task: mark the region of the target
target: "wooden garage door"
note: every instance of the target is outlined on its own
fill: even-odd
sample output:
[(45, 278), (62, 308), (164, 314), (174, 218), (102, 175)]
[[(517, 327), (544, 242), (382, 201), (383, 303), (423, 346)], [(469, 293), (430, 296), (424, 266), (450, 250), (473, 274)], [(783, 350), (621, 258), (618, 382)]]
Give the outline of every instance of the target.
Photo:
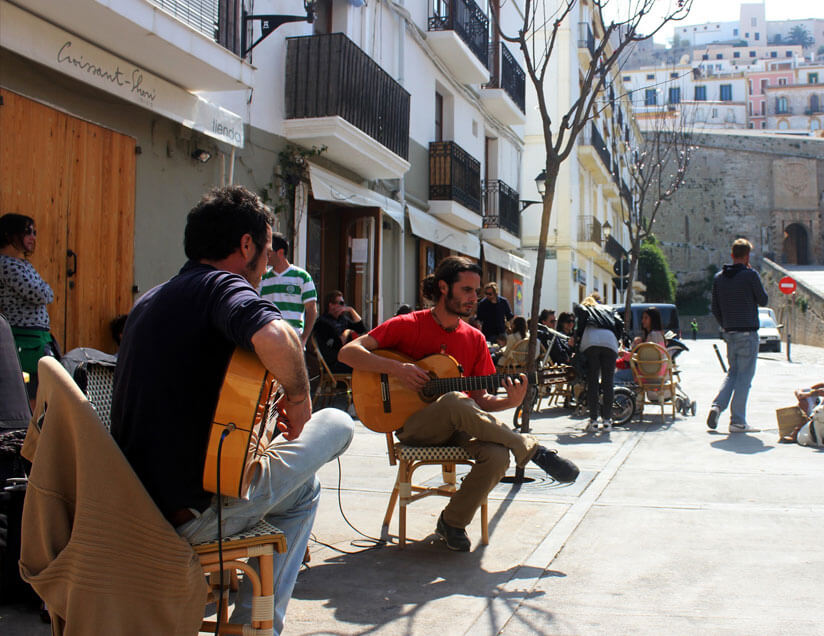
[(48, 306), (52, 331), (65, 351), (78, 346), (86, 346), (113, 352), (114, 345), (109, 332), (109, 321), (117, 315), (128, 311), (132, 303), (135, 164), (135, 139), (76, 118), (0, 88), (0, 211), (27, 214), (35, 219), (38, 233), (36, 253), (30, 258), (33, 264), (55, 292), (55, 301)]

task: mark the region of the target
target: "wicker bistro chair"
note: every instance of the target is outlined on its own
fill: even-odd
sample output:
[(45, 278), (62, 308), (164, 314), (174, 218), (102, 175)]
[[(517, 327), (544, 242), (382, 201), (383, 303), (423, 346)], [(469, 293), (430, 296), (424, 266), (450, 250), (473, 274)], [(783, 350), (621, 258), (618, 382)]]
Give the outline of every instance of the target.
[[(457, 491), (456, 478), (456, 464), (472, 465), (474, 461), (461, 446), (411, 446), (394, 441), (393, 433), (386, 433), (389, 461), (391, 466), (398, 465), (398, 472), (383, 522), (383, 530), (386, 534), (397, 503), (399, 510), (398, 514), (399, 524), (398, 539), (399, 547), (403, 548), (406, 543), (406, 520), (407, 506), (411, 503), (428, 496), (436, 495), (450, 497)], [(426, 465), (441, 465), (443, 484), (436, 486), (425, 486), (411, 482), (413, 473), (420, 467)], [(482, 545), (489, 545), (488, 517), (488, 503), (485, 498), (481, 506), (481, 517)]]
[[(221, 593), (224, 597), (220, 634), (241, 634), (245, 636), (273, 636), (274, 606), (273, 566), (275, 553), (285, 553), (287, 548), (286, 536), (278, 529), (264, 521), (260, 522), (248, 530), (223, 538), (222, 558), (224, 571), (229, 572), (222, 590), (219, 584), (220, 552), (217, 540), (195, 544), (191, 547), (199, 557), (204, 574), (210, 577), (210, 592), (206, 604), (217, 601)], [(114, 372), (114, 366), (87, 362), (86, 370), (87, 378), (86, 395), (108, 431), (111, 425), (111, 413)], [(251, 625), (228, 624), (228, 596), (230, 589), (237, 589), (236, 573), (241, 570), (252, 584), (252, 612)], [(260, 566), (260, 575), (242, 559), (258, 557)], [(216, 632), (216, 621), (204, 621), (201, 626), (201, 631)]]
[(664, 412), (666, 402), (671, 405), (673, 420), (676, 416), (676, 399), (677, 386), (673, 376), (673, 363), (667, 351), (655, 343), (641, 343), (634, 349), (630, 360), (630, 364), (635, 382), (638, 386), (638, 394), (641, 399), (639, 409), (639, 419), (643, 418), (644, 404), (656, 404), (660, 406), (662, 425), (665, 417)]
[(320, 375), (317, 386), (312, 397), (313, 404), (319, 404), (321, 399), (326, 404), (343, 392), (338, 388), (340, 384), (344, 385), (347, 398), (347, 408), (351, 406), (352, 402), (352, 378), (351, 373), (336, 373), (332, 371), (321, 353), (314, 335), (313, 334), (310, 338), (311, 347), (317, 358), (318, 366)]
[[(192, 545), (200, 560), (204, 573), (210, 575), (211, 591), (207, 602), (217, 602), (220, 594), (224, 595), (223, 612), (220, 633), (262, 636), (272, 636), (274, 615), (274, 583), (273, 579), (274, 553), (286, 553), (286, 540), (284, 535), (275, 527), (264, 521), (260, 521), (252, 529), (224, 538), (222, 554), (224, 570), (242, 571), (252, 584), (252, 625), (228, 624), (228, 602), (229, 586), (220, 587), (217, 583), (220, 571), (220, 558), (217, 540)], [(204, 621), (201, 626), (201, 631), (216, 632), (216, 621)], [(259, 561), (259, 575), (244, 559), (257, 557)]]

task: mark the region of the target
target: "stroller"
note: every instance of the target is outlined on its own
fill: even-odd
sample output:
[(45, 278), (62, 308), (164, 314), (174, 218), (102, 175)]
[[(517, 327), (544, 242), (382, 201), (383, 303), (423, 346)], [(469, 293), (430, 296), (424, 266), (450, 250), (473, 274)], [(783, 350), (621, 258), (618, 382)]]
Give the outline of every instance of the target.
[(676, 358), (684, 351), (689, 351), (688, 347), (671, 331), (666, 331), (665, 336), (666, 348), (674, 365), (673, 372), (675, 383), (676, 392), (675, 397), (675, 406), (676, 410), (686, 416), (690, 415), (695, 416), (697, 411), (697, 402), (689, 397), (682, 388), (680, 381), (680, 372), (677, 366)]

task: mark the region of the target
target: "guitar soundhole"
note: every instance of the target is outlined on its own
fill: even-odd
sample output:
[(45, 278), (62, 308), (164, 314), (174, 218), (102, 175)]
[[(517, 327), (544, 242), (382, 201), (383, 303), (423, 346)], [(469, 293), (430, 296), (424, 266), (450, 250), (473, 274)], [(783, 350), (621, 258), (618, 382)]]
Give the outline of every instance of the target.
[(422, 400), (426, 402), (432, 402), (439, 396), (439, 392), (434, 382), (437, 378), (434, 372), (430, 371), (429, 373), (431, 380), (421, 389), (420, 394)]

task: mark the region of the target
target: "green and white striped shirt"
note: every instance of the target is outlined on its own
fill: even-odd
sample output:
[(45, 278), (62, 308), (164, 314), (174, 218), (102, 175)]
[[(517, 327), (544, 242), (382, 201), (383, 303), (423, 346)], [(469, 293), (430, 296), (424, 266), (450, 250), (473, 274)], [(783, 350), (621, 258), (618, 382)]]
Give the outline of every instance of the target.
[(317, 299), (317, 293), (311, 277), (308, 272), (294, 265), (290, 265), (285, 271), (279, 274), (271, 268), (262, 277), (260, 288), (261, 297), (273, 303), (280, 311), (283, 317), (298, 333), (302, 335), (304, 324), (304, 304)]

